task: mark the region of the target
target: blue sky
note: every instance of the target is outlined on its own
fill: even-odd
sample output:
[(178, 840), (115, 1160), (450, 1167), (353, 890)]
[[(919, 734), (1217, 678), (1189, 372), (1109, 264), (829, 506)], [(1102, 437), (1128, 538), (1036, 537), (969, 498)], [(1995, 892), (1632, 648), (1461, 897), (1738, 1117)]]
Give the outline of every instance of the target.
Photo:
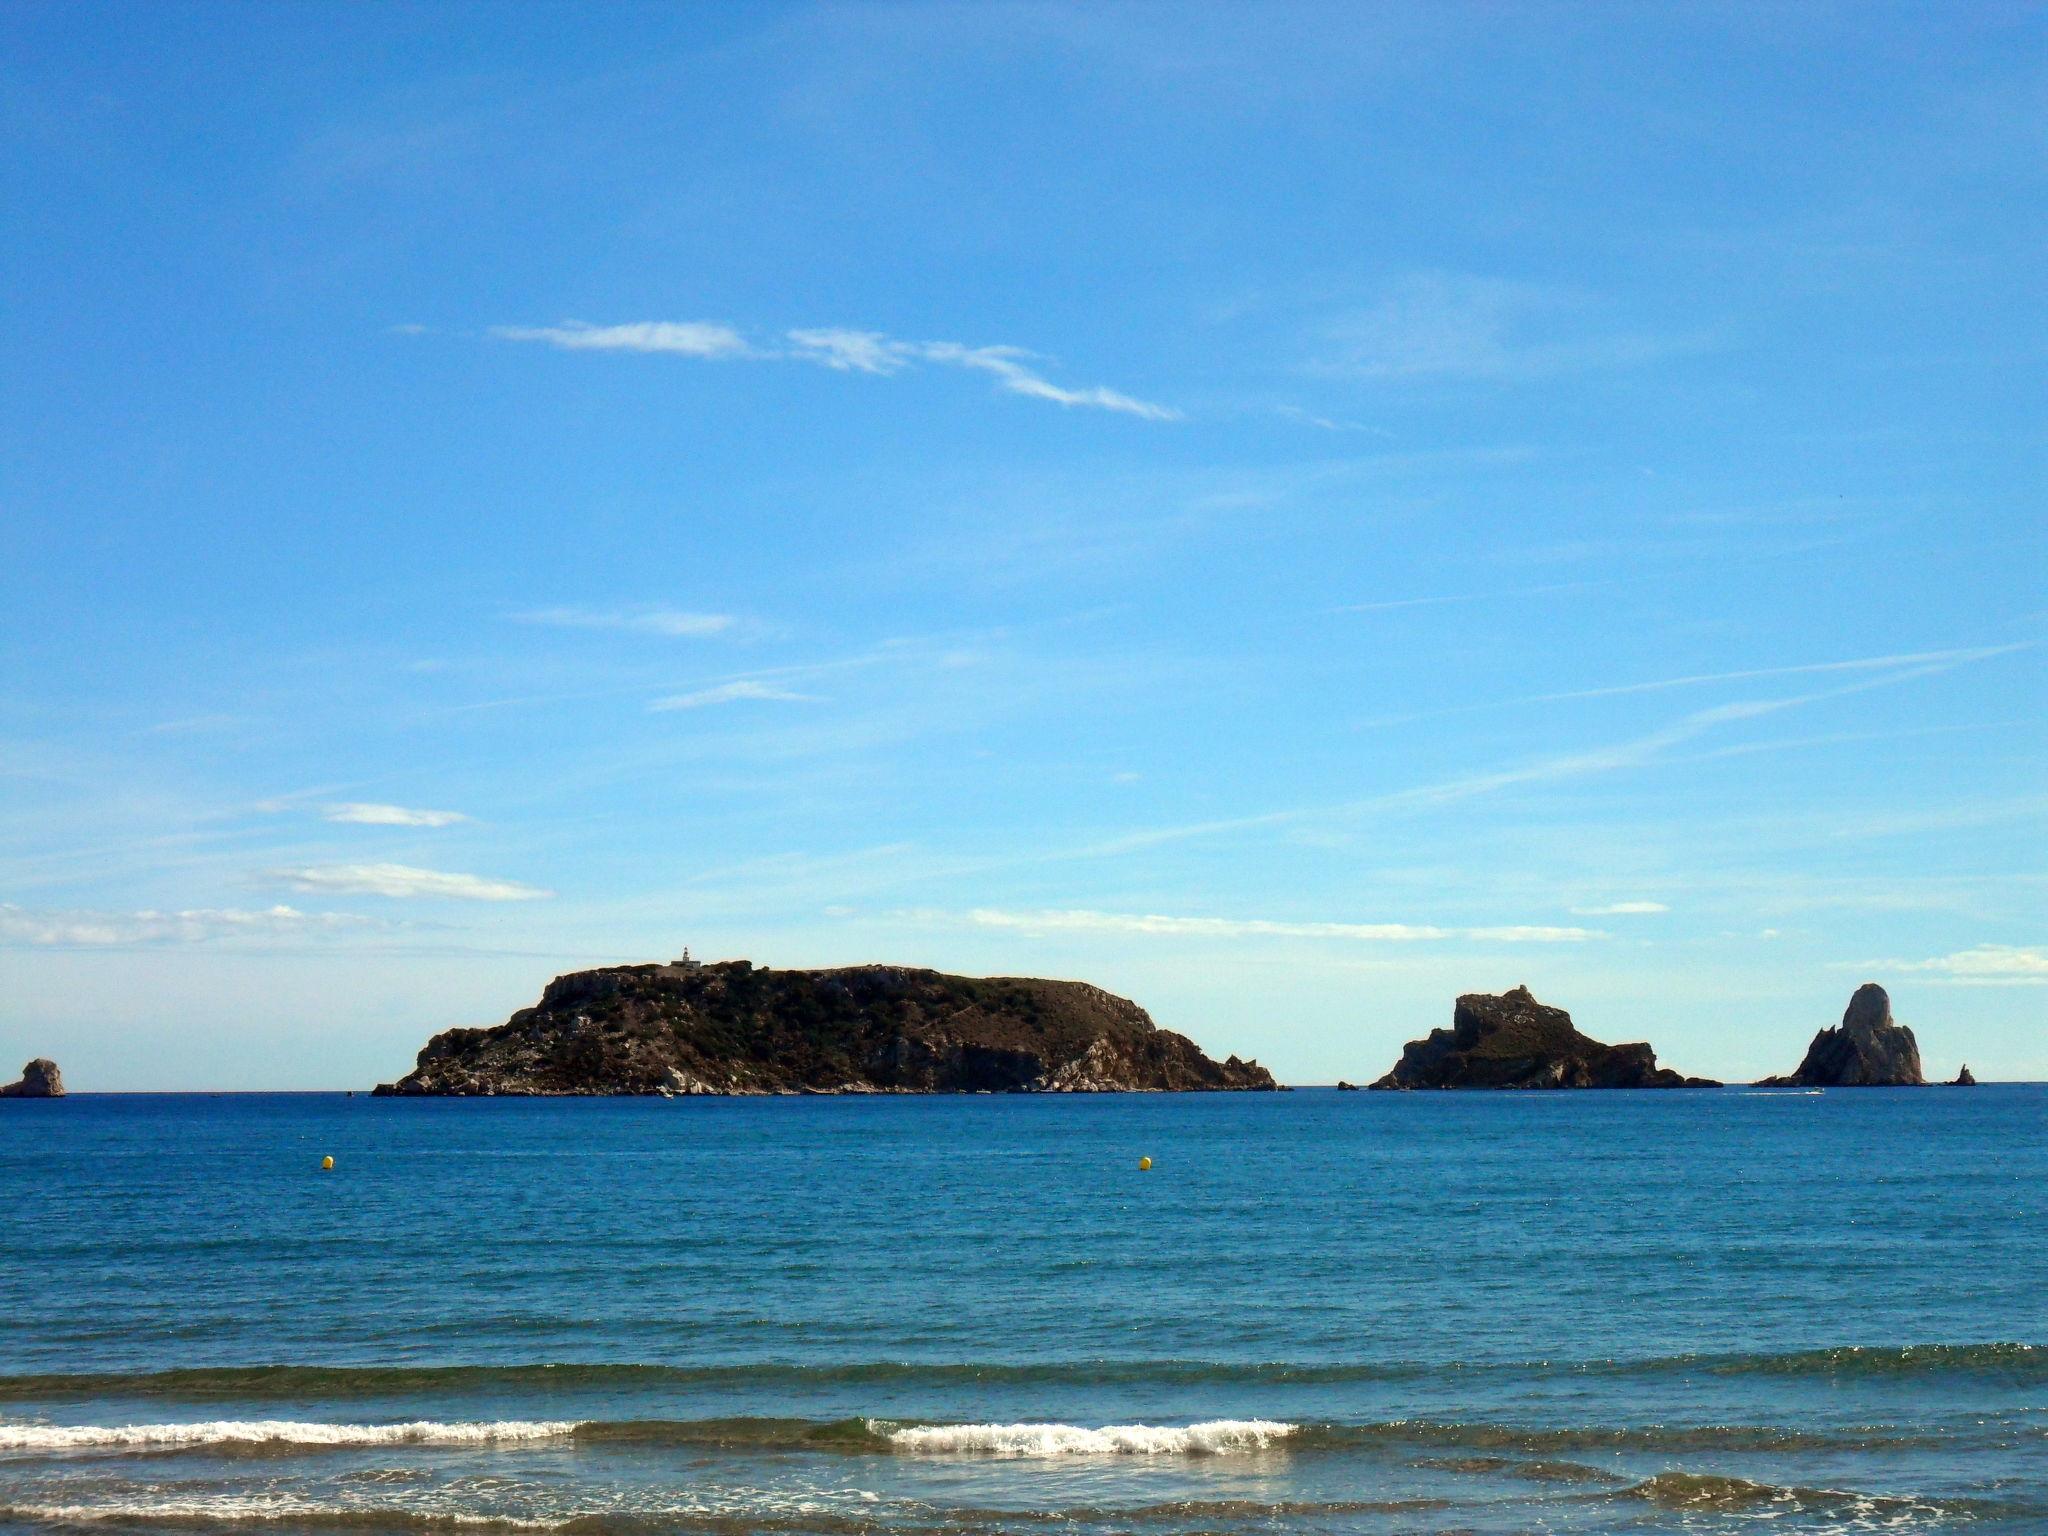
[(1375, 1076), (1463, 992), (1528, 984), (1601, 1039), (1649, 1039), (1680, 1070), (1734, 1078), (1787, 1070), (1861, 980), (1883, 981), (1934, 1070), (2048, 1079), (2043, 490), (2048, 14), (2041, 6), (9, 6), (0, 11), (7, 323), (0, 331), (0, 1065), (47, 1053), (83, 1088), (354, 1087), (399, 1074), (430, 1031), (499, 1020), (562, 969), (694, 952), (790, 967), (877, 960), (1096, 980), (1219, 1052), (1255, 1054), (1294, 1082)]

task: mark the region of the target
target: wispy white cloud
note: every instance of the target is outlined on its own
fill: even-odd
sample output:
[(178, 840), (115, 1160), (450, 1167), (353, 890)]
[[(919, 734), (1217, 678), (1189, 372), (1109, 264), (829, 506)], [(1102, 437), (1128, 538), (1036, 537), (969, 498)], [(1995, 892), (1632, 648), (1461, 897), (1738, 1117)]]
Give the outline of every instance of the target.
[(2032, 648), (2034, 642), (2021, 642), (1996, 646), (1928, 651), (1694, 675), (1533, 696), (1520, 702), (1539, 703), (1637, 694), (1695, 686), (1793, 676), (1947, 666), (1983, 660)]
[(1341, 605), (1328, 611), (1347, 613), (1370, 613), (1467, 603), (1482, 600), (1479, 594), (1447, 595), (1393, 599)]
[[(1664, 728), (1624, 742), (1535, 762), (1524, 766), (1447, 781), (1385, 797), (1382, 804), (1443, 803), (1526, 784), (1575, 779), (1668, 761), (1671, 750), (1728, 726), (1827, 701), (1855, 695), (1942, 673), (1964, 664), (2025, 647), (2004, 646), (1971, 651), (1939, 652), (1882, 659), (1868, 665), (1883, 668), (1880, 675), (1830, 688), (1775, 698), (1733, 702), (1692, 712)], [(1790, 669), (1796, 672), (1865, 670), (1864, 663), (1835, 663)]]
[(1334, 805), (1277, 810), (1134, 832), (1077, 850), (1065, 857), (1099, 857), (1172, 842), (1372, 813), (1443, 805), (1526, 786), (1566, 782), (1638, 768), (1671, 759), (1673, 750), (1728, 726), (1933, 675), (1980, 657), (1975, 653), (1958, 653), (1950, 659), (1911, 665), (1901, 663), (1876, 676), (1832, 688), (1776, 698), (1734, 702), (1688, 713), (1662, 728), (1632, 738), (1488, 772), (1472, 774)]
[(712, 322), (642, 322), (605, 326), (573, 322), (543, 327), (499, 326), (490, 333), (502, 340), (542, 343), (564, 349), (665, 353), (707, 360), (799, 361), (843, 372), (888, 376), (922, 365), (958, 368), (990, 375), (1003, 391), (1064, 406), (1099, 409), (1155, 421), (1179, 420), (1180, 411), (1099, 385), (1077, 388), (1056, 384), (1043, 374), (1040, 356), (1021, 347), (897, 339), (880, 332), (834, 327), (789, 329), (774, 345), (756, 346), (731, 326)]
[(1602, 583), (1584, 582), (1563, 582), (1505, 591), (1413, 597), (1340, 605), (1327, 611), (1335, 613), (1372, 613), (1426, 607), (1506, 600), (1526, 597), (1584, 590)]
[(525, 611), (512, 616), (517, 622), (550, 627), (638, 632), (673, 638), (702, 638), (729, 633), (739, 621), (731, 615), (649, 607), (618, 609), (595, 609), (567, 606)]
[(323, 814), (325, 820), (333, 823), (384, 826), (436, 828), (467, 822), (471, 819), (461, 812), (411, 808), (387, 804), (351, 802), (327, 806)]
[(840, 371), (854, 371), (886, 376), (897, 372), (910, 365), (916, 356), (915, 345), (893, 340), (881, 333), (838, 328), (792, 329), (785, 334), (800, 358)]
[(1326, 368), (1369, 378), (1390, 380), (1448, 378), (1508, 382), (1633, 366), (1702, 347), (1703, 338), (1658, 336), (1613, 327), (1586, 295), (1520, 282), (1445, 272), (1416, 273), (1393, 287), (1376, 304), (1332, 326), (1329, 338), (1336, 351)]
[(562, 349), (675, 354), (702, 359), (746, 358), (756, 354), (737, 330), (725, 325), (707, 322), (641, 322), (604, 326), (573, 321), (554, 326), (536, 327), (499, 326), (490, 333), (501, 340), (544, 343)]
[(1385, 429), (1353, 421), (1318, 414), (1297, 406), (1283, 404), (1273, 407), (1274, 413), (1287, 419), (1324, 431), (1342, 433), (1363, 432), (1382, 437), (1392, 437), (1392, 433)]
[(554, 893), (525, 884), (462, 873), (444, 872), (391, 863), (302, 866), (268, 871), (265, 877), (306, 892), (371, 894), (392, 898), (433, 898), (501, 902), (543, 899)]
[(1615, 902), (1602, 905), (1575, 907), (1570, 909), (1573, 915), (1587, 916), (1653, 915), (1670, 912), (1669, 906), (1661, 902), (1645, 900), (1632, 900)]
[(1943, 956), (1916, 961), (1860, 962), (1857, 968), (1876, 971), (1889, 970), (1912, 973), (1930, 973), (1959, 985), (2048, 985), (2048, 948), (1984, 944)]
[(1100, 386), (1076, 390), (1054, 385), (1025, 364), (1034, 355), (1020, 348), (1001, 346), (972, 347), (950, 342), (917, 343), (924, 360), (993, 374), (1002, 390), (1071, 407), (1092, 407), (1162, 422), (1181, 418), (1179, 411)]
[(1845, 838), (1911, 837), (1932, 832), (1950, 832), (2016, 821), (2036, 821), (2048, 819), (2048, 796), (2030, 796), (2021, 798), (1947, 803), (1935, 808), (1902, 810), (1883, 814), (1861, 814), (1830, 822), (1828, 828), (1834, 836)]
[(1396, 793), (1384, 798), (1387, 805), (1449, 803), (1519, 786), (1572, 780), (1643, 766), (1672, 749), (1726, 725), (1763, 717), (1813, 701), (1804, 697), (1738, 702), (1694, 712), (1666, 727), (1632, 739), (1496, 771), (1465, 776)]
[(1588, 928), (1529, 925), (1486, 927), (1449, 927), (1400, 923), (1291, 922), (1270, 920), (1117, 913), (1083, 909), (1021, 911), (981, 908), (966, 913), (966, 921), (976, 926), (1028, 932), (1090, 932), (1162, 937), (1225, 939), (1288, 937), (1375, 943), (1406, 943), (1452, 940), (1517, 943), (1580, 943), (1607, 936)]
[(1515, 943), (1572, 943), (1603, 939), (1609, 936), (1602, 931), (1581, 928), (1538, 925), (1515, 925), (1511, 926), (1477, 927), (1459, 930), (1459, 936), (1470, 940)]
[(802, 693), (755, 680), (738, 680), (691, 692), (655, 700), (647, 706), (649, 711), (658, 712), (687, 710), (750, 701), (791, 702), (821, 702), (820, 696)]
[(0, 946), (67, 948), (120, 947), (157, 944), (195, 944), (227, 940), (309, 936), (371, 925), (372, 919), (350, 914), (303, 912), (283, 904), (261, 909), (188, 909), (176, 911), (143, 910), (132, 912), (76, 911), (40, 911), (0, 903)]
[(226, 730), (242, 723), (239, 717), (224, 713), (214, 713), (160, 722), (144, 728), (140, 734), (152, 736), (185, 736)]

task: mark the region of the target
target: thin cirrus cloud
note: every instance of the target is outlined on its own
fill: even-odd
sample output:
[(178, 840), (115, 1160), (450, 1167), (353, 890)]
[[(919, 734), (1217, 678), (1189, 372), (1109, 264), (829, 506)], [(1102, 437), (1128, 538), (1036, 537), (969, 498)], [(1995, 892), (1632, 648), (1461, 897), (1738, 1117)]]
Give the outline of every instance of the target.
[(1533, 596), (1582, 591), (1595, 583), (1575, 581), (1546, 584), (1514, 590), (1401, 598), (1341, 605), (1328, 610), (1333, 613), (1369, 614), (1438, 606), (1507, 600)]
[(682, 711), (751, 701), (804, 703), (821, 702), (820, 696), (806, 694), (751, 680), (739, 680), (691, 692), (655, 700), (646, 707), (652, 712)]
[(1453, 940), (1517, 943), (1580, 943), (1607, 937), (1601, 932), (1587, 928), (1532, 925), (1452, 927), (1398, 923), (1365, 924), (1330, 922), (1304, 922), (1119, 913), (1083, 909), (1020, 911), (982, 908), (968, 912), (966, 920), (974, 926), (1026, 932), (1077, 932), (1174, 938), (1231, 939), (1266, 937), (1306, 938), (1373, 943), (1408, 943)]
[(1571, 907), (1572, 914), (1578, 916), (1611, 916), (1664, 914), (1670, 911), (1669, 906), (1661, 902), (1646, 900), (1628, 900), (1593, 906)]
[(516, 882), (482, 877), (471, 874), (438, 871), (391, 863), (300, 866), (268, 871), (265, 877), (304, 892), (368, 894), (397, 899), (426, 898), (497, 902), (523, 901), (549, 898), (553, 892)]
[(1929, 974), (1958, 985), (1997, 986), (2048, 986), (2048, 948), (1982, 944), (1960, 952), (1918, 961), (1873, 961), (1863, 968)]
[(551, 327), (495, 327), (490, 334), (504, 340), (543, 343), (566, 350), (614, 350), (673, 354), (708, 359), (753, 357), (757, 355), (743, 337), (729, 326), (704, 322), (642, 322), (605, 326), (573, 322)]
[(951, 341), (907, 341), (878, 332), (836, 327), (790, 329), (771, 345), (756, 345), (731, 326), (712, 322), (637, 322), (599, 326), (580, 321), (551, 326), (499, 326), (489, 333), (500, 340), (543, 344), (563, 350), (656, 353), (709, 361), (803, 362), (841, 372), (887, 377), (923, 365), (966, 370), (987, 375), (1004, 392), (1072, 408), (1098, 409), (1154, 421), (1179, 420), (1180, 411), (1100, 385), (1076, 388), (1055, 384), (1039, 369), (1040, 356), (1026, 349), (1002, 344), (977, 346)]
[(1384, 437), (1393, 435), (1386, 429), (1349, 420), (1329, 417), (1292, 405), (1282, 404), (1272, 408), (1274, 413), (1286, 419), (1324, 431), (1345, 433), (1362, 432)]
[(565, 606), (525, 611), (512, 616), (517, 622), (547, 627), (634, 632), (672, 638), (706, 638), (731, 632), (739, 621), (732, 615), (652, 607), (617, 609), (595, 609)]
[[(1161, 844), (1296, 824), (1314, 819), (1353, 816), (1408, 807), (1445, 805), (1523, 787), (1563, 782), (1640, 768), (1669, 760), (1674, 750), (1726, 727), (1939, 674), (2012, 648), (1998, 647), (1979, 652), (1943, 652), (1884, 659), (1889, 670), (1834, 687), (1796, 695), (1736, 702), (1693, 711), (1658, 730), (1598, 747), (1335, 805), (1277, 810), (1134, 832), (1068, 852), (1064, 857), (1101, 857)], [(1842, 670), (1851, 664), (1821, 664), (1828, 670)]]
[(1387, 291), (1378, 302), (1331, 327), (1328, 338), (1335, 350), (1323, 365), (1326, 370), (1382, 381), (1436, 379), (1511, 383), (1578, 373), (1636, 366), (1680, 353), (1700, 350), (1703, 338), (1658, 336), (1619, 329), (1606, 322), (1597, 303), (1586, 295), (1524, 282), (1445, 272), (1413, 273)]
[(369, 925), (370, 918), (340, 913), (306, 913), (282, 904), (262, 909), (188, 909), (172, 911), (146, 910), (130, 912), (78, 911), (40, 911), (0, 903), (0, 946), (46, 948), (104, 948), (308, 937)]
[(327, 806), (322, 818), (331, 823), (396, 827), (439, 828), (466, 822), (472, 819), (463, 813), (452, 811), (412, 808), (388, 804), (351, 802)]
[(2033, 648), (2034, 642), (2019, 642), (1992, 646), (1894, 654), (1815, 663), (1808, 663), (1707, 674), (1698, 674), (1528, 697), (1517, 702), (1542, 703), (1629, 695), (1730, 682), (1797, 676), (1951, 666), (1980, 661)]

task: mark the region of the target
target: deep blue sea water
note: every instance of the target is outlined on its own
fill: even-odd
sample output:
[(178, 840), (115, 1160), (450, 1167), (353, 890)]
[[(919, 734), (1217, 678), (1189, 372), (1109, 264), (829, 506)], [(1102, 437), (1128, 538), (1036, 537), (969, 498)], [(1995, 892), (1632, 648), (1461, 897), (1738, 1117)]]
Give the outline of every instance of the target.
[(733, 1100), (381, 1100), (333, 1095), (107, 1096), (0, 1107), (0, 1530), (565, 1528), (580, 1531), (911, 1533), (2048, 1531), (2048, 1088), (1910, 1091), (876, 1098)]

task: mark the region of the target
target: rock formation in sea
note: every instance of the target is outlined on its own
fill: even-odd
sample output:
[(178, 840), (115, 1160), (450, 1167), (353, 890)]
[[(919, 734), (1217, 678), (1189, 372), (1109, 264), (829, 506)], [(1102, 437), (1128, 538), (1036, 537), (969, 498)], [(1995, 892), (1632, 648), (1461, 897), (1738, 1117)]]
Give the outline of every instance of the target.
[(1538, 1003), (1525, 985), (1502, 995), (1467, 994), (1456, 999), (1452, 1028), (1433, 1030), (1426, 1039), (1410, 1042), (1394, 1068), (1370, 1086), (1375, 1089), (1441, 1089), (1676, 1088), (1719, 1084), (1657, 1067), (1654, 1050), (1646, 1043), (1606, 1045), (1578, 1033), (1566, 1011)]
[(23, 1069), (21, 1081), (0, 1086), (0, 1098), (50, 1098), (64, 1096), (66, 1092), (58, 1066), (48, 1058), (38, 1058), (28, 1062)]
[(496, 1028), (453, 1028), (430, 1039), (411, 1074), (376, 1089), (378, 1095), (717, 1095), (908, 1092), (1074, 1092), (1275, 1089), (1279, 1085), (1256, 1061), (1212, 1060), (1184, 1036), (1159, 1029), (1139, 1006), (1086, 983), (1020, 978), (968, 978), (884, 964), (809, 971), (772, 970), (739, 960), (707, 965), (688, 962), (610, 967), (557, 977), (538, 1002)]
[(1912, 1030), (1893, 1021), (1887, 992), (1875, 983), (1865, 983), (1854, 992), (1839, 1026), (1822, 1029), (1813, 1039), (1799, 1068), (1790, 1075), (1763, 1079), (1762, 1086), (1839, 1087), (1854, 1086), (1918, 1086), (1924, 1084), (1920, 1054)]
[(1957, 1077), (1948, 1086), (1968, 1087), (1977, 1085), (1977, 1081), (1971, 1072), (1967, 1064), (1963, 1064)]

